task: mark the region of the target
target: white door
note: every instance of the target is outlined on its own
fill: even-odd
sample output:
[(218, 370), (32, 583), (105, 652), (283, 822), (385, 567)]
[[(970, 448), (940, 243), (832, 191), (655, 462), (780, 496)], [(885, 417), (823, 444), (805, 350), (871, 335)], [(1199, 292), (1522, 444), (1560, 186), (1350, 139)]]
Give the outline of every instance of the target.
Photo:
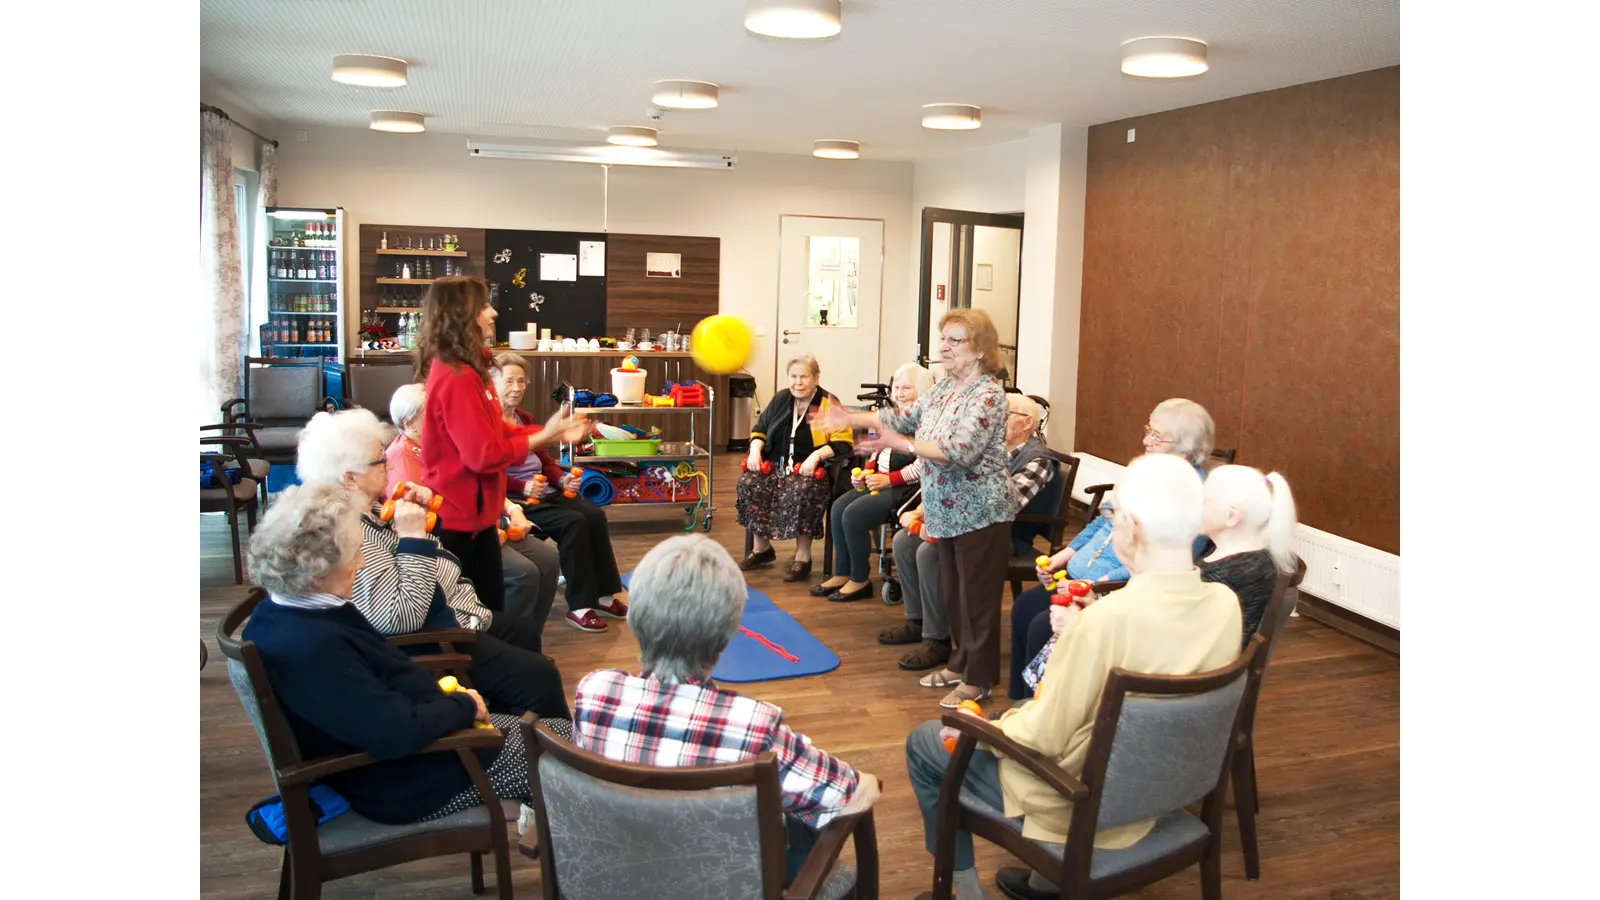
[(786, 362), (807, 351), (819, 360), (822, 386), (852, 405), (863, 390), (859, 385), (879, 382), (879, 333), (882, 293), (883, 220), (784, 216), (780, 218), (780, 251), (778, 305), (778, 341), (775, 359), (775, 390), (787, 387)]

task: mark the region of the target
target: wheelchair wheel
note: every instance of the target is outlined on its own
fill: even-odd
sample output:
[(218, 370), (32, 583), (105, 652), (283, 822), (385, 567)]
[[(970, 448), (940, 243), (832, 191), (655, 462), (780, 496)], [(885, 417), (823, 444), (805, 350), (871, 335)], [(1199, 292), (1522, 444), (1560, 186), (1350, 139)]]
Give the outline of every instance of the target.
[(885, 582), (883, 593), (883, 601), (885, 605), (901, 605), (904, 601), (901, 586), (897, 580), (889, 580)]

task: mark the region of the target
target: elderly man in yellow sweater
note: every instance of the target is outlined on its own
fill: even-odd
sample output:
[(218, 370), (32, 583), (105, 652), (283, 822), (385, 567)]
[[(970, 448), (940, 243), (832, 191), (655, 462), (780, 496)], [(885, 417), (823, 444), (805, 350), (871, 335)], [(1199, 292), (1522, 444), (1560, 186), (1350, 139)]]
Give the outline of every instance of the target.
[[(1043, 754), (1074, 775), (1081, 775), (1101, 694), (1110, 669), (1118, 667), (1141, 673), (1169, 675), (1192, 674), (1222, 667), (1237, 657), (1242, 624), (1239, 600), (1227, 586), (1202, 581), (1191, 550), (1202, 525), (1203, 485), (1194, 468), (1175, 455), (1147, 455), (1133, 461), (1117, 485), (1113, 538), (1115, 550), (1133, 574), (1126, 587), (1061, 618), (1058, 641), (1033, 700), (1003, 714), (996, 724), (1012, 739)], [(1022, 835), (1036, 841), (1065, 843), (1072, 805), (1020, 766), (979, 747), (967, 771), (964, 787), (1009, 817), (1022, 817)], [(922, 810), (927, 851), (934, 853), (938, 797), (950, 756), (943, 748), (940, 722), (929, 720), (912, 731), (906, 745), (910, 779)], [(957, 833), (954, 890), (957, 900), (980, 900), (986, 896), (976, 873), (971, 835), (963, 830)], [(1008, 896), (1032, 899), (1054, 897), (1052, 884), (1023, 869), (1004, 869), (996, 881)], [(1098, 831), (1094, 846), (1113, 850), (1132, 846), (1151, 832), (1153, 820)]]

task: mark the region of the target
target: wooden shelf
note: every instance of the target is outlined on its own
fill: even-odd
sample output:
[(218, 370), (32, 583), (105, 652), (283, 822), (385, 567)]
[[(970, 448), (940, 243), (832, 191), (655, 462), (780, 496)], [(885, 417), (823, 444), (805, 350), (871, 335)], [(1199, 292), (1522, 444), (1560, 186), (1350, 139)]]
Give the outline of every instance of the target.
[(380, 306), (375, 308), (374, 311), (381, 314), (419, 314), (423, 311), (421, 307), (396, 307)]
[(417, 250), (395, 249), (379, 249), (375, 251), (379, 255), (389, 255), (435, 257), (454, 257), (465, 258), (469, 254), (463, 250)]
[(431, 284), (437, 279), (416, 279), (388, 278), (380, 277), (375, 279), (376, 284), (407, 285), (418, 285)]
[(286, 278), (270, 277), (267, 279), (269, 283), (321, 283), (334, 284), (338, 283), (338, 279), (306, 278)]

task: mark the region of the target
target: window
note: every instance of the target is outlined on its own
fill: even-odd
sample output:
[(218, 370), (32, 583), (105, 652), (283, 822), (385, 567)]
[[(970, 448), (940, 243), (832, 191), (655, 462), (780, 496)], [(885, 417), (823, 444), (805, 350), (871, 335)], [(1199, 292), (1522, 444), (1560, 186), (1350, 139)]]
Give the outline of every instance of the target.
[(806, 303), (806, 325), (813, 326), (857, 327), (858, 283), (861, 240), (856, 237), (836, 237), (812, 236), (808, 239), (809, 288)]

